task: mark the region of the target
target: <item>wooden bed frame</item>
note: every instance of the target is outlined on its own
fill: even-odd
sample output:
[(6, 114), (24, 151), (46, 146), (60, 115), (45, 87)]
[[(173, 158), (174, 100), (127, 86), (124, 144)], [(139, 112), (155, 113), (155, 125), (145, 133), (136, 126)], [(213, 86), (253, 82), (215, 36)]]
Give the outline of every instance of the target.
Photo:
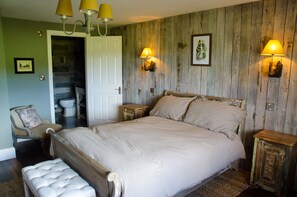
[[(119, 175), (115, 172), (108, 171), (103, 165), (92, 159), (84, 153), (72, 145), (66, 140), (61, 137), (50, 128), (46, 130), (51, 136), (51, 147), (54, 158), (61, 158), (65, 162), (73, 169), (93, 187), (94, 187), (96, 191), (96, 195), (102, 197), (119, 197), (122, 195), (122, 191), (120, 179)], [(192, 97), (194, 96), (204, 98), (210, 100), (214, 100), (222, 102), (228, 102), (229, 105), (238, 106), (244, 110), (246, 104), (244, 100), (219, 97), (201, 95), (186, 93), (181, 93), (170, 91), (165, 91), (163, 95), (172, 95), (180, 97)], [(244, 121), (242, 121), (238, 129), (238, 135), (242, 138), (243, 135)]]

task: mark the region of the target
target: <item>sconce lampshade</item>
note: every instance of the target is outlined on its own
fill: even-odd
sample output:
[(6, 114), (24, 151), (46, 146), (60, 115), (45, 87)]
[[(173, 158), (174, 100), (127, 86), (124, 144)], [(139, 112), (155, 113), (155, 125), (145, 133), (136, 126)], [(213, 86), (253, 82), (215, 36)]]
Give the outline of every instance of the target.
[(149, 58), (153, 57), (153, 54), (151, 49), (149, 48), (144, 48), (140, 56), (140, 58)]
[(79, 7), (80, 12), (87, 13), (85, 14), (91, 15), (97, 13), (98, 13), (98, 5), (97, 0), (81, 0), (80, 5), (80, 9)]
[(71, 17), (73, 16), (72, 7), (71, 0), (59, 0), (58, 5), (56, 11), (56, 15), (65, 16)]
[(100, 4), (99, 11), (97, 18), (101, 19), (103, 22), (107, 22), (111, 20), (113, 20), (112, 10), (111, 5), (107, 4)]
[(265, 47), (262, 52), (261, 55), (274, 56), (285, 56), (284, 51), (279, 40), (270, 40)]

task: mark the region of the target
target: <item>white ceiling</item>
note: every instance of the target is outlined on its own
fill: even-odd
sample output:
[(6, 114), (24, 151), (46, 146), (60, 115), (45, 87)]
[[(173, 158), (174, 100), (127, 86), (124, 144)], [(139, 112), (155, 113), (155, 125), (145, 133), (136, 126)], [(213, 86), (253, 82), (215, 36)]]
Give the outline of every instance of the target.
[[(107, 3), (112, 5), (114, 20), (109, 23), (109, 26), (116, 26), (129, 24), (157, 19), (172, 16), (184, 14), (198, 11), (246, 3), (258, 0), (105, 0), (101, 1), (99, 0), (98, 3)], [(55, 12), (58, 0), (0, 0), (0, 12), (3, 17), (15, 18), (39, 21), (54, 22), (60, 22), (60, 17), (54, 14)], [(72, 23), (77, 19), (83, 20), (83, 15), (77, 11), (81, 0), (72, 0), (72, 2), (74, 17), (68, 19), (68, 23)]]

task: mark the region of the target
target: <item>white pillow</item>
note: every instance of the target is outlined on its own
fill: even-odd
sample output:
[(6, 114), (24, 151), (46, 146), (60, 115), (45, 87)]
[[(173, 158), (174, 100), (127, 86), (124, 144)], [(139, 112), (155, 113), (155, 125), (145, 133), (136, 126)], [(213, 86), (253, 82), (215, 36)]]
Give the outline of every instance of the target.
[(17, 109), (16, 112), (17, 112), (25, 127), (31, 129), (29, 128), (33, 128), (41, 124), (42, 122), (38, 114), (34, 108), (33, 107), (29, 107), (27, 108)]
[(192, 100), (196, 98), (197, 97), (178, 97), (170, 95), (166, 95), (161, 98), (150, 112), (150, 115), (153, 116), (158, 116), (174, 120), (181, 120), (187, 109), (189, 104)]
[(242, 120), (245, 116), (245, 111), (237, 106), (232, 106), (225, 102), (214, 101), (197, 99), (191, 103), (183, 121), (187, 123), (208, 129), (216, 132), (220, 132), (226, 135), (228, 138), (233, 139), (235, 135), (235, 131)]

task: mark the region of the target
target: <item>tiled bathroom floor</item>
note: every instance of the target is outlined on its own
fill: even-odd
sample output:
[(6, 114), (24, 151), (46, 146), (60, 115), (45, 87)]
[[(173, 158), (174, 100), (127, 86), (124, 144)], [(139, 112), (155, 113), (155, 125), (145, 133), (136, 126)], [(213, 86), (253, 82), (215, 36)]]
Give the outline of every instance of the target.
[(85, 127), (87, 126), (87, 122), (86, 119), (77, 119), (77, 117), (76, 116), (68, 117), (64, 117), (62, 113), (57, 113), (55, 114), (56, 118), (56, 122), (57, 124), (61, 124), (64, 129), (68, 128), (81, 127)]

